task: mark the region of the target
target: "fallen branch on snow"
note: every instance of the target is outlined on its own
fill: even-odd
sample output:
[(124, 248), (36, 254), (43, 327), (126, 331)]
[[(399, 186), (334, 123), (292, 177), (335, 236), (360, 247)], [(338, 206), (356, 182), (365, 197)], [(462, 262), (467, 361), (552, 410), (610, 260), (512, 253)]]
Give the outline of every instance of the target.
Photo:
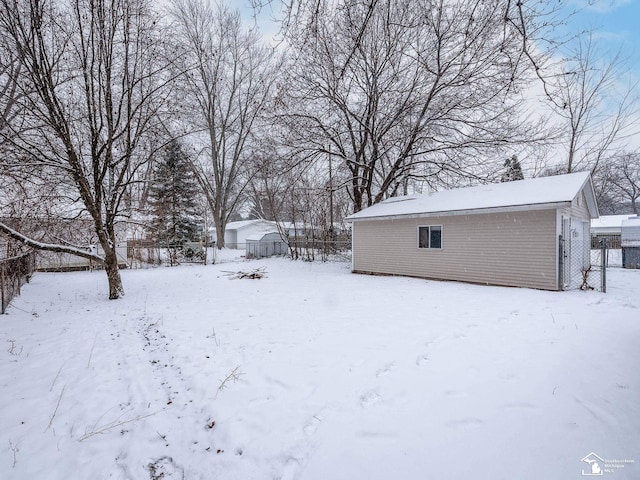
[(224, 274), (232, 280), (235, 279), (259, 279), (267, 277), (265, 267), (261, 267), (250, 271), (239, 271), (237, 272), (223, 271)]
[(66, 385), (62, 387), (57, 403), (52, 415), (51, 414), (50, 420), (46, 429), (45, 428), (45, 433), (51, 427), (54, 419), (58, 410)]
[(225, 389), (230, 381), (234, 383), (238, 381), (243, 373), (239, 370), (241, 366), (236, 366), (221, 382), (215, 395), (215, 398), (217, 398), (218, 394)]
[(85, 434), (78, 438), (78, 442), (81, 442), (93, 436), (109, 432), (111, 430), (120, 426), (130, 423), (155, 415), (156, 412), (145, 415), (138, 416), (133, 418), (121, 421), (117, 420), (114, 421), (101, 426), (94, 425), (92, 429), (85, 432)]

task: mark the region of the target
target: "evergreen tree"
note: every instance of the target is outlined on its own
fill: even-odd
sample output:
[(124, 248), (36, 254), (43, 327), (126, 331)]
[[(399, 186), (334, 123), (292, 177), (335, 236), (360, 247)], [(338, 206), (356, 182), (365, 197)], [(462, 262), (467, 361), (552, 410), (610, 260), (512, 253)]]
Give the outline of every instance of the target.
[(166, 147), (163, 155), (158, 161), (153, 171), (149, 203), (151, 207), (153, 216), (151, 236), (163, 244), (179, 247), (188, 241), (196, 240), (198, 236), (198, 211), (196, 201), (199, 191), (196, 179), (190, 164), (190, 160), (179, 141), (173, 139)]
[(525, 178), (522, 172), (521, 166), (518, 160), (516, 155), (514, 155), (505, 161), (504, 166), (506, 170), (503, 174), (501, 178), (501, 182), (507, 182), (517, 180), (521, 180)]

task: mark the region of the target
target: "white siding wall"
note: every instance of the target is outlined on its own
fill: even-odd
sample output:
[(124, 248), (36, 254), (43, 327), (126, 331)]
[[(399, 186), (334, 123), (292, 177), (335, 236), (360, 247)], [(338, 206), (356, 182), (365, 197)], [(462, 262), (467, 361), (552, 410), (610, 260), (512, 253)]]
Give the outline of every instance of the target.
[[(390, 274), (501, 285), (528, 287), (553, 290), (557, 290), (557, 254), (556, 209), (517, 212), (384, 220), (368, 220), (355, 221), (353, 227), (353, 268), (355, 272)], [(442, 249), (418, 249), (417, 244), (417, 229), (418, 225), (443, 225)]]
[[(578, 288), (583, 282), (581, 271), (589, 266), (591, 262), (590, 251), (590, 214), (587, 205), (586, 199), (583, 190), (573, 200), (570, 207), (560, 208), (558, 211), (558, 235), (563, 234), (565, 241), (566, 256), (563, 260), (564, 264), (563, 274), (564, 280), (564, 289)], [(563, 220), (568, 220), (568, 230), (564, 232), (561, 226)]]
[(566, 218), (571, 218), (587, 222), (590, 222), (590, 216), (585, 197), (583, 192), (581, 191), (572, 202), (571, 207), (562, 208), (559, 210), (560, 214)]

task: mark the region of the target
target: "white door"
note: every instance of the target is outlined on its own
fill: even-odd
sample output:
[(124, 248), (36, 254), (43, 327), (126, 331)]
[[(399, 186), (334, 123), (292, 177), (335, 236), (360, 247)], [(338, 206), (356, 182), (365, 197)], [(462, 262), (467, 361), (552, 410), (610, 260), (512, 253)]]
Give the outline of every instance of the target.
[(571, 219), (563, 217), (562, 222), (563, 253), (562, 263), (563, 267), (563, 287), (568, 288), (571, 283)]

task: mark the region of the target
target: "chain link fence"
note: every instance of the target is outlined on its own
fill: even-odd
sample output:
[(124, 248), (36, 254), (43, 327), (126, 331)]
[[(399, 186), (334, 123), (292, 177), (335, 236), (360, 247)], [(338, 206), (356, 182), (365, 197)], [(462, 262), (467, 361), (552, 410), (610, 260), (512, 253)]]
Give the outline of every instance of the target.
[(35, 253), (31, 251), (21, 255), (0, 260), (0, 314), (4, 314), (10, 302), (15, 296), (20, 294), (21, 287), (26, 283), (28, 283), (35, 269)]
[(200, 242), (186, 242), (181, 244), (169, 245), (152, 240), (128, 240), (126, 247), (126, 263), (129, 268), (143, 268), (150, 265), (165, 265), (176, 266), (185, 263), (198, 263), (203, 264), (207, 262), (207, 251)]
[(606, 238), (599, 239), (595, 244), (588, 232), (577, 232), (573, 229), (569, 235), (559, 237), (559, 282), (563, 290), (594, 290), (606, 292), (606, 273), (609, 258), (608, 251), (608, 243)]
[[(298, 237), (283, 240), (279, 237), (275, 241), (271, 237), (255, 241), (249, 240), (243, 243), (233, 243), (234, 250), (244, 250), (246, 258), (254, 259), (275, 256), (287, 256), (294, 259), (300, 259), (308, 261), (351, 260), (351, 239), (326, 240)], [(128, 240), (127, 245), (127, 267), (132, 268), (143, 268), (150, 265), (177, 265), (185, 263), (216, 263), (217, 252), (215, 247), (205, 249), (203, 245), (197, 242), (190, 242), (175, 248), (166, 246), (154, 241), (142, 240)]]
[(352, 244), (350, 238), (331, 240), (300, 238), (289, 239), (289, 255), (294, 259), (301, 259), (309, 261), (319, 260), (323, 261), (334, 260), (349, 260), (351, 257), (351, 250)]

